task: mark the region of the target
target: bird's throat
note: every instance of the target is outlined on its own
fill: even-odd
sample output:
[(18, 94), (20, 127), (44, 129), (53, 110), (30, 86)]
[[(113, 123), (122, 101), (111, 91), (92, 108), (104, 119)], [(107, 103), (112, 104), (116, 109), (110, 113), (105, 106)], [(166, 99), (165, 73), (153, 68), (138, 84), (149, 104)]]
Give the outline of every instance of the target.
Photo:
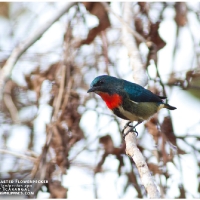
[(122, 97), (121, 96), (117, 94), (113, 94), (111, 95), (107, 93), (103, 92), (98, 92), (98, 93), (105, 102), (108, 108), (112, 110), (116, 108), (121, 105), (122, 101)]

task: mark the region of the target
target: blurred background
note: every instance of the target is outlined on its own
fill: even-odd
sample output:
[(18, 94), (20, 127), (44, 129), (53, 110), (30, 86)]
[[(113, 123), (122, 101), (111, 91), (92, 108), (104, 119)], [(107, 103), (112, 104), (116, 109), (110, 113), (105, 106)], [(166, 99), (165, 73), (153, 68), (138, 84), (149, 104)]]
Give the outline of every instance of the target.
[[(60, 2), (11, 2), (0, 2), (0, 78), (3, 83), (1, 92), (0, 113), (0, 180), (25, 179), (35, 179), (48, 180), (48, 184), (35, 184), (34, 193), (24, 198), (146, 198), (147, 194), (142, 184), (135, 164), (125, 153), (125, 145), (121, 135), (121, 131), (126, 121), (115, 117), (102, 100), (96, 95), (87, 93), (91, 81), (98, 75), (107, 74), (141, 84), (156, 94), (166, 96), (169, 104), (178, 108), (173, 111), (162, 110), (137, 128), (138, 134), (138, 147), (143, 154), (158, 186), (162, 198), (200, 198), (200, 33), (200, 2), (130, 2), (126, 3), (116, 2), (107, 3), (95, 2), (70, 3)], [(50, 27), (42, 31), (46, 24)], [(7, 69), (7, 77), (3, 71)], [(42, 33), (37, 37), (38, 32)]]

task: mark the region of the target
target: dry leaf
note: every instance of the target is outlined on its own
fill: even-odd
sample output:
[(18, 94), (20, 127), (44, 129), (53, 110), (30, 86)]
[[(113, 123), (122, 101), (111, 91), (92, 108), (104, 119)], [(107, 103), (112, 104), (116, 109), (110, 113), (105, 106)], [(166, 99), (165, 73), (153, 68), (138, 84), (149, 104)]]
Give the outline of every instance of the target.
[(171, 119), (168, 115), (167, 117), (165, 117), (161, 125), (161, 131), (166, 135), (168, 139), (172, 144), (176, 146), (176, 137), (175, 137), (172, 124)]
[(83, 4), (90, 13), (96, 16), (99, 20), (99, 25), (96, 27), (90, 30), (86, 39), (81, 41), (79, 46), (83, 45), (84, 44), (90, 44), (100, 32), (104, 30), (109, 27), (110, 27), (110, 23), (107, 12), (104, 6), (99, 2), (82, 2)]
[(140, 8), (141, 13), (143, 13), (148, 14), (149, 8), (149, 3), (147, 2), (138, 2), (138, 4)]
[(180, 154), (185, 154), (186, 152), (179, 147), (177, 145), (176, 141), (176, 137), (174, 133), (171, 119), (168, 115), (167, 117), (165, 117), (161, 125), (161, 130), (165, 135), (167, 138), (172, 144), (173, 145), (177, 147), (177, 153)]
[(160, 133), (157, 127), (157, 121), (158, 123), (157, 118), (157, 117), (155, 114), (150, 120), (145, 123), (145, 126), (150, 134), (152, 135), (156, 143), (158, 142), (158, 138), (160, 137)]
[(162, 174), (163, 173), (161, 169), (160, 171), (160, 167), (157, 165), (153, 163), (148, 163), (149, 170), (155, 175), (156, 174)]
[(158, 30), (159, 28), (160, 22), (155, 22), (157, 23), (150, 23), (150, 29), (148, 37), (148, 41), (149, 41), (153, 42), (156, 46), (156, 52), (163, 48), (166, 44), (166, 42), (161, 38)]
[(50, 198), (66, 199), (67, 197), (67, 189), (62, 186), (60, 181), (52, 181), (54, 182), (50, 182), (49, 185), (50, 194), (51, 194)]
[(110, 153), (112, 153), (114, 148), (114, 145), (112, 139), (110, 135), (105, 135), (107, 136), (104, 136), (99, 139), (99, 143), (103, 144), (105, 152)]

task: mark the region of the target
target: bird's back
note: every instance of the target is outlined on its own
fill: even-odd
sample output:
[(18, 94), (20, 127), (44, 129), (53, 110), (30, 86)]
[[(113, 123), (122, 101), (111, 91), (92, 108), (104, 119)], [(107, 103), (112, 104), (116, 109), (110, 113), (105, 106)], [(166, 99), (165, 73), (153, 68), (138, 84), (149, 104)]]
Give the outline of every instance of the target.
[(160, 97), (154, 94), (150, 91), (137, 84), (129, 82), (125, 80), (123, 80), (123, 88), (125, 91), (129, 96), (129, 97), (132, 101), (139, 102), (162, 102), (162, 97)]

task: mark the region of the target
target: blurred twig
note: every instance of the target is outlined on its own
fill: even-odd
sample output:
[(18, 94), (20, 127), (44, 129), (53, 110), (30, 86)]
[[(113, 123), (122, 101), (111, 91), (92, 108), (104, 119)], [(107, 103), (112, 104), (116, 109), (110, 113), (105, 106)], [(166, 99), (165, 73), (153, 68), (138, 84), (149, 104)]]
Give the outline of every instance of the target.
[(13, 84), (15, 84), (11, 81), (7, 81), (5, 85), (3, 96), (4, 103), (9, 111), (9, 112), (11, 116), (11, 120), (12, 118), (13, 123), (20, 124), (19, 116), (18, 115), (18, 111), (16, 107), (12, 98), (11, 92), (13, 87)]
[(13, 68), (15, 64), (24, 52), (32, 45), (50, 28), (52, 24), (58, 20), (61, 16), (67, 12), (70, 8), (76, 4), (76, 2), (70, 2), (60, 8), (60, 10), (57, 10), (51, 19), (50, 19), (43, 24), (34, 32), (27, 38), (16, 47), (12, 52), (10, 56), (3, 67), (2, 68), (0, 72), (0, 101), (2, 98), (2, 93), (5, 81), (10, 75)]
[(123, 18), (118, 15), (109, 7), (108, 3), (104, 2), (100, 2), (103, 4), (107, 11), (108, 11), (114, 15), (122, 24), (124, 26), (125, 26), (130, 33), (134, 35), (133, 36), (137, 38), (138, 40), (147, 44), (147, 42), (145, 38), (141, 36), (141, 35), (131, 28), (129, 24), (123, 20)]
[(0, 149), (0, 153), (5, 154), (9, 154), (22, 159), (29, 160), (33, 162), (37, 161), (36, 160), (36, 158), (35, 158), (21, 154), (7, 150), (3, 149)]

